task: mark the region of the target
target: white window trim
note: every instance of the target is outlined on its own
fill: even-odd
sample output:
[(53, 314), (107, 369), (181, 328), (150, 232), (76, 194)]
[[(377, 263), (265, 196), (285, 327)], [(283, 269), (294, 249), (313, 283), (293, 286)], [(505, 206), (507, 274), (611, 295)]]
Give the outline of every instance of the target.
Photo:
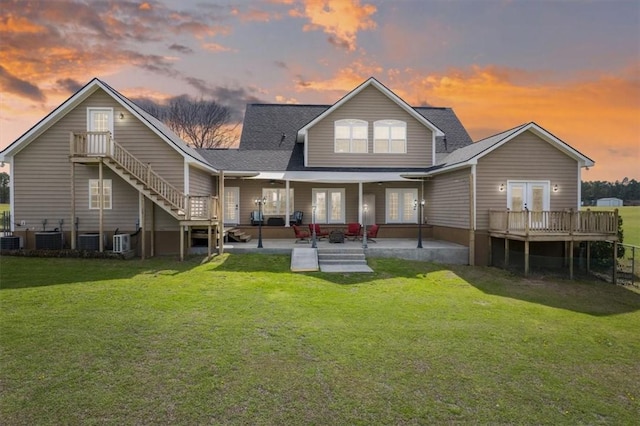
[[(417, 209), (414, 211), (412, 219), (408, 221), (404, 221), (400, 213), (400, 220), (392, 220), (390, 214), (389, 200), (390, 194), (396, 192), (400, 193), (400, 204), (399, 208), (401, 213), (404, 209), (403, 200), (403, 194), (409, 192), (413, 194), (413, 201), (418, 199), (418, 188), (386, 188), (385, 193), (385, 220), (387, 224), (393, 224), (418, 223), (418, 214)], [(413, 203), (410, 207), (413, 209)]]
[[(315, 219), (316, 223), (335, 224), (342, 224), (346, 223), (346, 209), (345, 188), (312, 188), (312, 203), (315, 204), (316, 197), (316, 193), (321, 192), (326, 193), (326, 218), (323, 222), (319, 222), (316, 215)], [(330, 192), (341, 192), (341, 202), (340, 209), (341, 217), (337, 220), (332, 220), (329, 213), (332, 206), (331, 201)]]
[(529, 199), (529, 193), (528, 185), (544, 185), (543, 211), (549, 211), (550, 209), (551, 182), (548, 180), (507, 180), (507, 209), (511, 209), (512, 197), (512, 189), (514, 185), (525, 184), (527, 188), (527, 192), (525, 195), (524, 193), (525, 199)]
[[(356, 119), (342, 119), (334, 121), (334, 153), (339, 154), (366, 154), (369, 152), (368, 125), (369, 124), (367, 121)], [(337, 145), (336, 130), (338, 126), (346, 126), (349, 126), (349, 152), (342, 152), (337, 150)], [(353, 147), (353, 127), (365, 127), (366, 131), (365, 147), (365, 151), (359, 152), (354, 152)]]
[[(407, 124), (405, 121), (393, 119), (387, 119), (383, 120), (378, 120), (374, 122), (373, 141), (373, 152), (380, 154), (394, 154), (394, 155), (407, 153)], [(404, 148), (402, 152), (394, 152), (391, 150), (392, 142), (391, 133), (392, 135), (391, 129), (394, 127), (403, 127), (405, 135), (404, 140)], [(387, 151), (376, 151), (376, 140), (377, 140), (375, 136), (377, 127), (387, 127), (389, 130), (389, 136), (387, 140)]]
[[(263, 206), (263, 214), (266, 216), (286, 216), (286, 209), (287, 195), (286, 188), (278, 188), (266, 187), (262, 189), (262, 194), (263, 198), (266, 198), (266, 194), (268, 191), (272, 191), (276, 190), (278, 194), (276, 213), (270, 212), (268, 214)], [(289, 188), (289, 195), (290, 193), (289, 203), (290, 209), (293, 209), (294, 201), (294, 188)], [(285, 198), (282, 198), (281, 192), (285, 194)], [(267, 199), (267, 205), (271, 200)]]
[[(108, 203), (103, 201), (103, 210), (111, 210), (113, 206), (113, 187), (111, 179), (103, 179), (103, 196), (107, 187), (109, 188), (108, 199)], [(92, 204), (92, 195), (91, 193), (94, 182), (99, 188), (99, 179), (89, 179), (89, 191), (88, 195), (89, 199), (89, 210), (99, 210), (100, 206), (98, 205), (94, 207)]]
[(87, 107), (87, 131), (91, 131), (91, 113), (94, 111), (104, 111), (108, 112), (108, 130), (110, 131), (112, 138), (114, 135), (114, 109), (111, 107)]

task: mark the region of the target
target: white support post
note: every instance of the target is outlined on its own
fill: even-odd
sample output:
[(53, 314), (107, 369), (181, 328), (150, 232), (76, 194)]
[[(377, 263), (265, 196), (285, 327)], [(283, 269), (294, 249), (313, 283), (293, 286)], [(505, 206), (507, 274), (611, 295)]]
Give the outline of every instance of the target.
[(363, 184), (362, 182), (358, 182), (358, 223), (363, 224)]
[(104, 234), (104, 222), (103, 218), (104, 202), (104, 195), (103, 172), (103, 161), (104, 160), (100, 159), (99, 166), (99, 183), (98, 187), (99, 199), (99, 252), (104, 252), (104, 240), (103, 242)]
[(289, 218), (291, 213), (290, 210), (290, 201), (289, 197), (290, 191), (290, 182), (289, 180), (285, 180), (285, 187), (286, 193), (285, 197), (286, 201), (285, 210), (285, 227), (290, 227), (290, 225)]

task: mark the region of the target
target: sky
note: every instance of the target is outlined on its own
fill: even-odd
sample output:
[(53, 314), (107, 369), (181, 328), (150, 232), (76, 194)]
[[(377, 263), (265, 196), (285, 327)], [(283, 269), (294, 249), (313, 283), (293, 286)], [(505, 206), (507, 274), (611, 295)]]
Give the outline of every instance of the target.
[(4, 148), (95, 76), (130, 98), (146, 97), (158, 101), (182, 94), (213, 99), (231, 108), (235, 120), (241, 121), (247, 102), (332, 104), (372, 75), (411, 105), (452, 107), (475, 141), (532, 120), (597, 163), (582, 174), (583, 181), (640, 179), (640, 0), (299, 0), (160, 0), (136, 1), (102, 0), (0, 0), (0, 149)]

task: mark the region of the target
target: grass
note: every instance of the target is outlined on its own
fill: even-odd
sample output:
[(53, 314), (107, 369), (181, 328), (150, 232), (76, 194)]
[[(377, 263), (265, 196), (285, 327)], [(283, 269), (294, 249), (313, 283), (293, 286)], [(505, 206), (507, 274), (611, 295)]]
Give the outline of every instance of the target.
[(0, 203), (0, 213), (4, 212), (5, 211), (10, 211), (10, 205), (8, 204), (4, 204)]
[[(638, 246), (640, 247), (640, 206), (624, 206), (622, 207), (618, 207), (619, 213), (623, 220), (624, 244), (628, 244)], [(583, 207), (584, 210), (588, 208), (595, 211), (606, 211), (613, 210), (613, 207)]]
[(640, 293), (601, 283), (521, 279), (492, 268), (455, 267), (388, 259), (370, 259), (375, 274), (290, 274), (288, 256), (226, 255), (202, 266), (196, 258), (180, 264), (166, 259), (138, 261), (14, 258), (0, 258), (0, 416), (5, 424), (416, 424), (452, 423), (567, 424), (635, 424), (640, 413)]

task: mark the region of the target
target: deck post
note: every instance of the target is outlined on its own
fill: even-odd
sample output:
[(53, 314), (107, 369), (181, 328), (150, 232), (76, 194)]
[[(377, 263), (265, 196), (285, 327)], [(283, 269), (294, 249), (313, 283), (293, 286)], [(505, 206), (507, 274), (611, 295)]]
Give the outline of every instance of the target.
[(155, 255), (155, 203), (151, 203), (150, 220), (150, 257), (154, 257)]
[(140, 217), (141, 235), (140, 239), (141, 243), (141, 259), (144, 260), (146, 256), (146, 208), (145, 203), (146, 205), (144, 194), (141, 192), (139, 192), (139, 201)]
[[(469, 177), (469, 266), (475, 266), (475, 209), (474, 198), (475, 200), (474, 191), (475, 186), (474, 183), (474, 174), (470, 172)], [(422, 220), (422, 217), (419, 219)], [(424, 192), (422, 195), (424, 196)]]
[(618, 244), (617, 240), (613, 242), (613, 246), (612, 267), (613, 270), (612, 273), (612, 280), (614, 285), (617, 284), (617, 248)]
[[(76, 243), (77, 239), (76, 230), (76, 223), (75, 218), (76, 214), (75, 207), (76, 202), (75, 201), (75, 191), (76, 193), (75, 184), (75, 166), (74, 162), (70, 162), (71, 168), (71, 222), (70, 220), (71, 226), (71, 249), (74, 250), (76, 249)], [(73, 144), (73, 135), (71, 132), (71, 139)]]
[(590, 273), (590, 249), (591, 241), (587, 241), (586, 244), (586, 272), (589, 273)]
[(489, 234), (488, 239), (488, 265), (491, 266), (492, 266), (492, 238)]
[(524, 242), (524, 273), (525, 277), (527, 277), (529, 273), (529, 241), (527, 237)]
[(506, 236), (505, 238), (504, 245), (504, 252), (505, 250), (504, 257), (504, 265), (505, 269), (507, 269), (509, 264), (509, 240)]
[(103, 212), (104, 208), (104, 194), (103, 171), (103, 160), (104, 159), (100, 158), (99, 165), (99, 183), (98, 187), (99, 201), (99, 252), (103, 253), (104, 249), (104, 240), (103, 242), (104, 234)]
[(573, 251), (574, 247), (574, 243), (573, 239), (569, 241), (569, 271), (570, 279), (573, 280), (574, 276), (574, 255)]
[(184, 228), (182, 224), (180, 224), (179, 227), (180, 250), (180, 261), (184, 261), (185, 253), (184, 254), (185, 249), (184, 234)]
[(211, 222), (209, 222), (207, 230), (208, 252), (208, 259), (210, 259), (212, 254), (211, 246), (212, 242), (212, 227)]

